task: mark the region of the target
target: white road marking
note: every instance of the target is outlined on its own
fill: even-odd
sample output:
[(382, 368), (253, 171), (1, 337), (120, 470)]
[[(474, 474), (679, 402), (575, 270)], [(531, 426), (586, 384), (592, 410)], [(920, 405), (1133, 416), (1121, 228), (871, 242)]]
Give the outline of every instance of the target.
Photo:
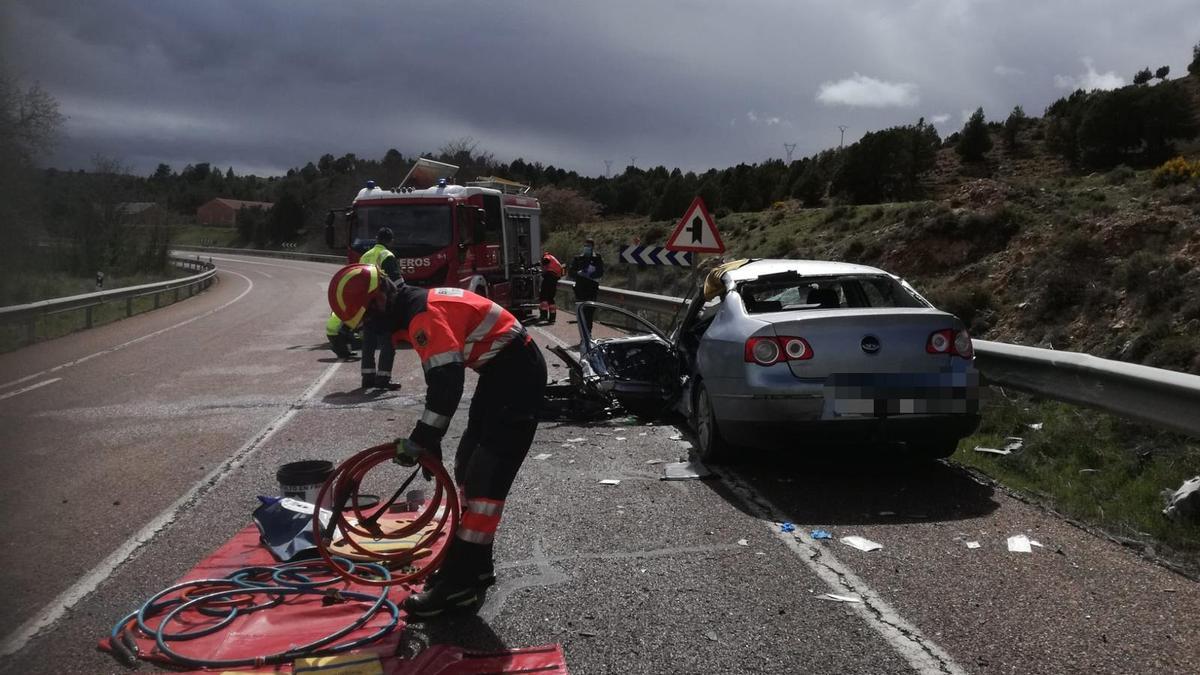
[(929, 639), (903, 617), (848, 567), (835, 557), (831, 549), (796, 533), (783, 533), (778, 525), (788, 518), (771, 502), (753, 489), (733, 471), (713, 468), (714, 472), (739, 496), (751, 512), (763, 522), (768, 531), (781, 541), (824, 582), (833, 593), (861, 597), (861, 603), (847, 603), (847, 607), (856, 613), (873, 629), (918, 673), (932, 675), (965, 675), (966, 671), (952, 659), (950, 655)]
[(320, 390), (335, 374), (342, 362), (335, 362), (328, 367), (284, 412), (265, 426), (231, 456), (198, 481), (182, 496), (120, 546), (83, 577), (47, 605), (36, 615), (6, 637), (0, 647), (0, 657), (12, 655), (23, 648), (40, 632), (53, 626), (70, 609), (90, 594), (139, 549), (148, 543), (176, 520), (180, 513), (188, 509), (222, 483), (224, 479), (241, 466), (290, 421)]
[(269, 279), (274, 279), (274, 277), (268, 273), (264, 271), (259, 270), (255, 270), (257, 273)]
[(39, 388), (59, 381), (62, 379), (60, 378), (55, 378), (44, 381), (25, 387), (21, 389), (0, 395), (0, 400), (2, 400), (22, 394)]
[(569, 348), (573, 346), (552, 333), (538, 326), (529, 326), (530, 329), (560, 345), (565, 348)]
[(232, 305), (240, 300), (254, 288), (254, 282), (247, 276), (231, 270), (224, 269), (220, 271), (240, 277), (248, 283), (248, 287), (236, 297), (220, 306), (202, 314), (117, 345), (63, 364), (1, 384), (0, 389), (6, 388), (70, 367), (81, 364), (94, 358), (120, 350), (124, 348), (189, 324), (207, 317)]

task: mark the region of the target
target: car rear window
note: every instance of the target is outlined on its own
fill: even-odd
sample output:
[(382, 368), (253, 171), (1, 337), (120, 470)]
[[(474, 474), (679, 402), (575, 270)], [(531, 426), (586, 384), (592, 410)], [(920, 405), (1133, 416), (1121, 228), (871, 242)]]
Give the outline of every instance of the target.
[(757, 280), (745, 282), (737, 288), (749, 313), (762, 313), (784, 311), (818, 309), (920, 307), (925, 306), (896, 280), (888, 276), (865, 275), (831, 277), (791, 277), (775, 280)]

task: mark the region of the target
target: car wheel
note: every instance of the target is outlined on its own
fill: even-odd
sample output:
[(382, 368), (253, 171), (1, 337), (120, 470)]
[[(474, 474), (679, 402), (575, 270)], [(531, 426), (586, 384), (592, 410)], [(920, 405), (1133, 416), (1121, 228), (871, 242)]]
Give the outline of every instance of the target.
[(698, 441), (697, 454), (702, 461), (716, 463), (727, 459), (729, 455), (729, 446), (721, 436), (710, 397), (704, 385), (700, 383), (697, 391), (693, 422)]
[(916, 457), (920, 459), (934, 460), (948, 458), (957, 450), (959, 438), (933, 438), (925, 440), (908, 442), (910, 452)]

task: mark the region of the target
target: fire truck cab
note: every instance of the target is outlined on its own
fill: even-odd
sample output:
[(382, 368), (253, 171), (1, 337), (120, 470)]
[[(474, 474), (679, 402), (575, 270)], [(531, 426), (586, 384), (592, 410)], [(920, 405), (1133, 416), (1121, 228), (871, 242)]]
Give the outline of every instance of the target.
[(394, 236), (390, 248), (397, 257), (406, 283), (424, 287), (460, 287), (490, 298), (522, 319), (536, 309), (541, 254), (540, 208), (537, 199), (526, 195), (528, 187), (498, 178), (483, 178), (465, 185), (452, 185), (444, 175), (428, 188), (402, 187), (382, 190), (371, 182), (357, 193), (349, 210), (331, 212), (327, 221), (326, 238), (331, 247), (345, 241), (348, 262), (353, 263), (374, 244), (379, 228), (390, 228)]

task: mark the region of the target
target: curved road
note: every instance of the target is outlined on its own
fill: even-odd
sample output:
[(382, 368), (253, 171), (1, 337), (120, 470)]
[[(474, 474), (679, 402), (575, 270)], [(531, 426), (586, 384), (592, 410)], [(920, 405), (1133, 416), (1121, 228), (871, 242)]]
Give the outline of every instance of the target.
[[(460, 619), (409, 630), (416, 643), (452, 642), (483, 650), (562, 642), (573, 672), (1195, 672), (1200, 634), (1200, 589), (1193, 583), (944, 465), (916, 469), (873, 461), (850, 466), (801, 460), (803, 445), (752, 458), (710, 481), (660, 482), (658, 463), (687, 453), (688, 443), (676, 427), (609, 424), (586, 427), (544, 423), (531, 454), (549, 453), (547, 460), (528, 460), (511, 496), (498, 546), (500, 581), (478, 619)], [(276, 492), (274, 470), (284, 462), (310, 458), (340, 460), (360, 448), (407, 432), (423, 408), (421, 370), (410, 352), (397, 354), (401, 391), (375, 395), (357, 393), (357, 365), (337, 362), (324, 347), (325, 285), (333, 265), (221, 255), (219, 283), (202, 295), (158, 311), (0, 356), (0, 523), (9, 540), (0, 555), (5, 592), (0, 601), (5, 630), (0, 671), (17, 673), (124, 672), (94, 646), (116, 618), (175, 579), (249, 522), (256, 495)], [(817, 527), (879, 541), (885, 548), (869, 553), (807, 536)], [(1008, 553), (1004, 539), (1023, 532), (1044, 545), (1030, 554)], [(574, 325), (533, 330), (538, 342), (571, 341)], [(449, 449), (464, 425), (465, 409), (450, 427)], [(821, 598), (827, 592), (862, 600), (849, 604)], [(781, 533), (778, 520), (796, 523), (795, 533)], [(598, 485), (601, 478), (621, 479), (617, 486)]]

